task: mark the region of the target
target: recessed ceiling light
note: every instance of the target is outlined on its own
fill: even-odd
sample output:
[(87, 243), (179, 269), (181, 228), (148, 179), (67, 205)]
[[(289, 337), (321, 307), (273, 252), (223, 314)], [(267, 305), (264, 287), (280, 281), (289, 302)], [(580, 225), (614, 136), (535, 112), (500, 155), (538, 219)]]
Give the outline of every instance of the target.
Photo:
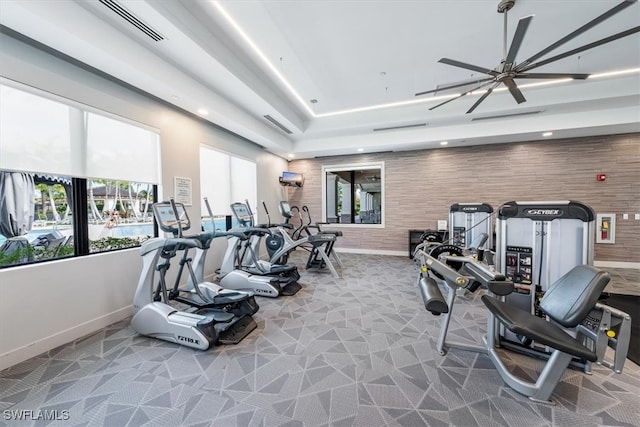
[(208, 115), (208, 111), (206, 109), (202, 109), (202, 108), (197, 110), (198, 114), (205, 116)]
[(290, 158), (294, 158), (295, 157), (294, 154), (290, 153), (291, 154), (288, 154), (289, 159)]
[(444, 146), (448, 144), (448, 141), (444, 141), (440, 142), (440, 145)]
[(541, 135), (544, 137), (548, 137), (553, 135), (553, 132), (545, 132)]
[(358, 148), (357, 150), (358, 152), (362, 152), (365, 150), (362, 148)]

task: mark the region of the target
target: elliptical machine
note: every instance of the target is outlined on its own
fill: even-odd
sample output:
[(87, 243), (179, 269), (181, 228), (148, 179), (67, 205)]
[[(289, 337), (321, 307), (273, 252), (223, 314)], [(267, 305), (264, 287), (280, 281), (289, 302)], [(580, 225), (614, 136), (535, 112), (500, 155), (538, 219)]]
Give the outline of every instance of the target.
[[(323, 230), (320, 225), (329, 223), (317, 222), (312, 225), (310, 212), (307, 206), (302, 206), (301, 210), (296, 206), (290, 206), (289, 201), (280, 201), (279, 208), (281, 214), (285, 219), (285, 224), (289, 224), (293, 216), (293, 209), (297, 211), (300, 222), (299, 227), (295, 228), (292, 234), (292, 239), (298, 240), (304, 238), (303, 232), (312, 244), (309, 253), (306, 264), (306, 268), (323, 268), (331, 263), (327, 260), (331, 255), (342, 269), (343, 265), (337, 254), (333, 249), (338, 237), (344, 236), (341, 230)], [(304, 223), (301, 212), (305, 212), (308, 220), (306, 224)], [(313, 245), (313, 242), (320, 240), (326, 243)]]
[[(301, 287), (298, 283), (287, 286), (282, 285), (279, 277), (267, 275), (255, 274), (243, 269), (235, 268), (240, 262), (240, 251), (252, 236), (264, 234), (266, 230), (257, 228), (237, 228), (224, 233), (227, 238), (227, 247), (222, 264), (218, 272), (219, 282), (223, 288), (228, 289), (252, 292), (259, 296), (275, 298), (281, 295), (286, 296), (295, 294)], [(195, 278), (194, 283), (202, 282), (204, 278), (205, 263), (207, 251), (200, 248), (195, 248), (194, 269)], [(204, 197), (204, 203), (213, 222), (213, 214), (208, 199)]]
[(279, 263), (283, 258), (287, 258), (292, 251), (300, 247), (310, 252), (310, 260), (319, 256), (318, 262), (314, 264), (307, 262), (306, 268), (319, 267), (328, 267), (335, 279), (340, 277), (329, 257), (333, 253), (334, 260), (343, 269), (343, 264), (334, 252), (331, 251), (337, 237), (336, 233), (321, 233), (305, 236), (300, 236), (295, 240), (288, 234), (287, 229), (291, 229), (294, 227), (287, 221), (282, 224), (271, 224), (270, 215), (265, 203), (262, 203), (268, 218), (269, 224), (263, 226), (270, 228), (276, 226), (279, 232), (266, 240), (266, 244), (270, 257), (270, 262), (275, 263)]
[[(253, 276), (264, 277), (277, 280), (280, 287), (280, 294), (289, 296), (298, 292), (302, 287), (296, 282), (300, 277), (297, 267), (287, 264), (283, 265), (259, 259), (258, 255), (262, 237), (270, 237), (274, 234), (266, 227), (253, 227), (253, 215), (247, 202), (243, 203), (232, 203), (231, 208), (241, 227), (229, 230), (234, 233), (229, 237), (227, 249), (220, 270), (220, 274), (224, 279), (232, 271), (237, 269)], [(243, 233), (250, 239), (240, 239), (234, 234)]]
[[(216, 316), (189, 313), (180, 311), (154, 297), (154, 277), (155, 271), (159, 271), (159, 285), (166, 295), (165, 275), (170, 265), (170, 259), (176, 256), (177, 251), (195, 247), (195, 241), (188, 239), (168, 238), (152, 238), (143, 243), (140, 250), (143, 260), (143, 268), (133, 300), (133, 317), (131, 321), (132, 328), (140, 334), (202, 350), (206, 350), (217, 342), (219, 336), (214, 324), (228, 322), (234, 317), (229, 313), (212, 313)], [(160, 257), (164, 261), (158, 264)]]
[[(195, 249), (206, 252), (214, 238), (226, 236), (227, 233), (209, 232), (191, 236), (184, 236), (184, 230), (190, 229), (191, 223), (183, 204), (171, 201), (155, 203), (152, 207), (157, 224), (163, 232), (171, 233), (176, 238), (192, 239), (196, 245), (192, 247), (179, 246), (175, 252), (182, 253), (179, 263), (179, 270), (172, 288), (167, 290), (164, 281), (164, 277), (160, 277), (160, 282), (154, 294), (154, 300), (161, 300), (167, 303), (174, 301), (191, 306), (198, 314), (208, 314), (211, 310), (214, 315), (219, 312), (228, 313), (234, 315), (229, 321), (217, 326), (218, 334), (218, 343), (225, 344), (237, 344), (258, 326), (251, 316), (258, 311), (259, 307), (252, 292), (226, 289), (219, 285), (197, 279), (192, 266), (192, 259), (189, 255), (189, 249)], [(186, 266), (188, 282), (182, 287), (180, 282)]]

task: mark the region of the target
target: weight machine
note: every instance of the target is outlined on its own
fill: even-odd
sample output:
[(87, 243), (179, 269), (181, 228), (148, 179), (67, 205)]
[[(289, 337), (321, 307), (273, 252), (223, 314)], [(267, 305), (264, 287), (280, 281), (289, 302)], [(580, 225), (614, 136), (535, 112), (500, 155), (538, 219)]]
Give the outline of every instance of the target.
[[(593, 265), (595, 226), (595, 214), (590, 207), (579, 202), (573, 201), (527, 202), (512, 201), (502, 204), (498, 211), (496, 227), (496, 269), (514, 283), (515, 291), (506, 298), (508, 304), (527, 311), (538, 317), (545, 317), (545, 312), (540, 307), (540, 302), (549, 286), (577, 265)], [(544, 357), (547, 352), (543, 346), (532, 340), (505, 330), (501, 335), (502, 345), (520, 351)], [(588, 370), (590, 364), (574, 360), (574, 364)]]
[[(491, 267), (471, 257), (455, 257), (456, 269), (449, 265), (450, 257), (439, 260), (433, 257), (423, 247), (416, 250), (415, 258), (420, 267), (419, 287), (426, 309), (437, 315), (444, 313), (436, 348), (441, 355), (445, 355), (449, 347), (486, 354), (506, 384), (513, 389), (535, 401), (548, 403), (552, 394), (572, 360), (576, 358), (594, 362), (621, 374), (626, 357), (630, 338), (631, 319), (628, 314), (598, 302), (601, 292), (609, 281), (609, 274), (586, 265), (576, 265), (553, 283), (540, 302), (540, 307), (546, 314), (545, 319), (506, 302), (504, 298), (514, 293), (514, 283)], [(473, 292), (480, 288), (486, 289), (487, 293), (480, 298), (487, 309), (487, 334), (483, 338), (483, 345), (451, 341), (447, 339), (448, 330), (459, 288)], [(518, 377), (508, 369), (497, 350), (501, 346), (500, 333), (504, 329), (546, 346), (550, 353), (546, 363), (535, 382), (531, 382)], [(448, 292), (445, 302), (435, 277), (441, 277)], [(613, 358), (608, 353), (608, 347), (614, 351)]]

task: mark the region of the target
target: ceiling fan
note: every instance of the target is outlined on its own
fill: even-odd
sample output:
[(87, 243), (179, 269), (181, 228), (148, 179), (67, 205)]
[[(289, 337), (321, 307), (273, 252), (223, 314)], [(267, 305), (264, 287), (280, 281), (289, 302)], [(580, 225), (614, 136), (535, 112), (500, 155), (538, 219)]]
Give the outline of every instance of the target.
[(415, 97), (440, 91), (479, 84), (457, 96), (430, 108), (432, 110), (471, 93), (489, 86), (481, 96), (466, 113), (472, 113), (499, 85), (504, 84), (518, 104), (526, 102), (525, 98), (516, 83), (515, 79), (561, 79), (566, 78), (582, 80), (588, 78), (590, 74), (576, 73), (530, 73), (531, 70), (561, 59), (633, 34), (640, 31), (640, 25), (599, 40), (537, 62), (535, 61), (581, 34), (635, 3), (638, 0), (625, 0), (614, 7), (525, 60), (519, 63), (515, 62), (516, 57), (533, 16), (522, 17), (519, 21), (514, 36), (507, 52), (507, 13), (514, 5), (516, 0), (501, 0), (496, 11), (504, 14), (503, 58), (496, 69), (490, 69), (447, 58), (442, 58), (437, 62), (482, 73), (488, 76), (451, 84), (442, 85), (432, 90), (416, 93)]

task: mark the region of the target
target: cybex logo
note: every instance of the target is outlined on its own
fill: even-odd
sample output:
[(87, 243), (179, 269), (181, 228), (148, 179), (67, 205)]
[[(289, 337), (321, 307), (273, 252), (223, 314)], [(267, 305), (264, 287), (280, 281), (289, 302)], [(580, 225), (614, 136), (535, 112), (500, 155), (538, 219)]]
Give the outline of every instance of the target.
[(255, 289), (253, 290), (257, 293), (267, 294), (271, 294), (272, 292), (273, 291), (262, 289)]
[(532, 215), (555, 216), (559, 216), (563, 214), (563, 211), (559, 209), (529, 209), (526, 212), (527, 214)]
[(462, 211), (476, 211), (479, 209), (476, 207), (464, 207), (463, 206)]
[(199, 345), (199, 340), (188, 337), (178, 335), (178, 340), (182, 342), (186, 342), (194, 344)]

